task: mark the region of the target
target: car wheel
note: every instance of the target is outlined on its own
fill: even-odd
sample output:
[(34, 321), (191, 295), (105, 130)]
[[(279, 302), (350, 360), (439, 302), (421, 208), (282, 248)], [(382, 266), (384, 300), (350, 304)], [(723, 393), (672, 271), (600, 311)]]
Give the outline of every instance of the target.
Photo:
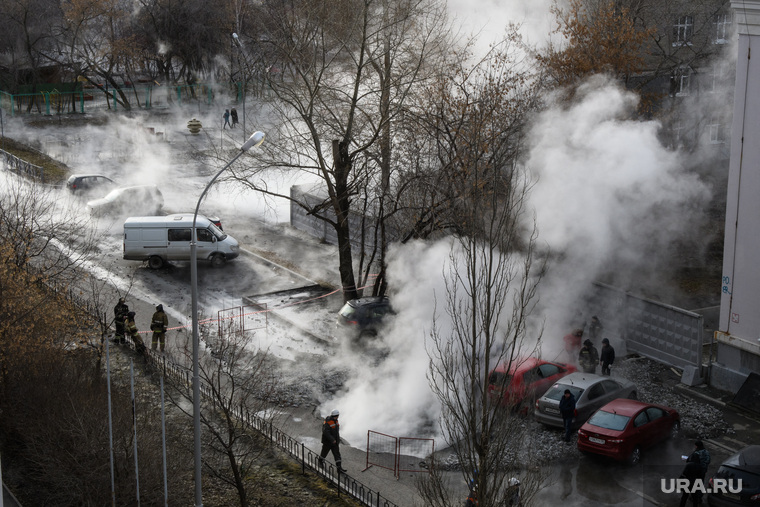
[(211, 259), (211, 263), (212, 267), (217, 268), (223, 267), (225, 265), (226, 261), (225, 257), (221, 255), (217, 254), (218, 255), (214, 255)]
[(678, 438), (680, 435), (680, 421), (676, 421), (672, 427), (669, 436), (669, 438), (673, 439), (674, 438)]
[(638, 400), (637, 393), (634, 391), (629, 394), (628, 399), (634, 400)]
[(164, 259), (159, 256), (151, 256), (148, 261), (148, 264), (149, 268), (154, 269), (158, 269), (162, 268), (164, 264)]
[(636, 465), (640, 462), (641, 458), (641, 450), (639, 446), (635, 446), (629, 457), (628, 461), (630, 465)]

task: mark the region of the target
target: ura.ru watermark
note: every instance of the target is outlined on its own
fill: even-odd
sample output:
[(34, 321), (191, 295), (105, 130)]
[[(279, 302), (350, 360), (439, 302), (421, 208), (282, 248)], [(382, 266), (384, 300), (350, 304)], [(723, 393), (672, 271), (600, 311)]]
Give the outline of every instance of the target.
[(681, 494), (685, 493), (720, 494), (732, 493), (736, 494), (742, 492), (742, 479), (733, 479), (713, 478), (711, 482), (706, 484), (702, 479), (696, 479), (692, 481), (686, 478), (668, 479), (663, 478), (660, 485), (662, 493), (676, 493)]

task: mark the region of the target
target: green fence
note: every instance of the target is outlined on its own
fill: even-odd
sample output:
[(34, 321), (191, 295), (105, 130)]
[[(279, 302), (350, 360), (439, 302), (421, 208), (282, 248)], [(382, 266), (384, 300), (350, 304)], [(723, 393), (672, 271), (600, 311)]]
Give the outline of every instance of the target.
[[(74, 113), (84, 113), (88, 111), (101, 109), (118, 110), (169, 106), (173, 104), (182, 105), (187, 102), (213, 104), (219, 89), (205, 84), (196, 84), (192, 85), (178, 85), (169, 87), (158, 85), (150, 85), (115, 89), (94, 87), (71, 91), (60, 91), (54, 90), (31, 93), (11, 93), (0, 90), (0, 107), (8, 113), (11, 117), (30, 114), (55, 115)], [(233, 83), (232, 93), (240, 98), (241, 94), (239, 83)]]

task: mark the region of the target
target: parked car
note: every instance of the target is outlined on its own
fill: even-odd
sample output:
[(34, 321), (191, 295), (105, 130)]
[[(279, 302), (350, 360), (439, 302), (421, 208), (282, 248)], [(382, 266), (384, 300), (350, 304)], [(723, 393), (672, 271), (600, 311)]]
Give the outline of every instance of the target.
[(347, 301), (339, 311), (336, 326), (337, 333), (355, 337), (364, 338), (376, 336), (383, 323), (384, 319), (390, 314), (394, 313), (389, 300), (387, 297), (366, 297)]
[(115, 182), (108, 177), (98, 174), (76, 174), (71, 176), (67, 179), (66, 186), (71, 193), (78, 196), (86, 196), (91, 197), (97, 195), (105, 195), (116, 186)]
[(575, 372), (564, 377), (556, 383), (541, 397), (536, 401), (534, 415), (537, 421), (548, 426), (563, 427), (563, 422), (559, 409), (559, 402), (565, 392), (568, 388), (575, 397), (577, 414), (573, 424), (574, 429), (578, 428), (597, 410), (612, 400), (619, 398), (637, 399), (636, 386), (632, 382), (622, 379), (580, 372)]
[(104, 197), (87, 202), (87, 207), (92, 216), (100, 216), (116, 214), (159, 215), (163, 207), (163, 196), (157, 187), (148, 185), (141, 185), (139, 186), (121, 187), (113, 190)]
[(663, 440), (676, 436), (680, 431), (680, 416), (676, 410), (665, 406), (628, 399), (616, 399), (606, 404), (592, 415), (579, 429), (577, 447), (581, 452), (595, 454), (634, 464), (639, 462), (643, 450)]
[(551, 362), (532, 357), (526, 358), (516, 358), (507, 365), (501, 364), (491, 371), (488, 378), (488, 392), (492, 399), (503, 405), (507, 405), (517, 408), (520, 404), (531, 403), (546, 392), (549, 388), (561, 378), (578, 370), (575, 366), (565, 363)]
[[(717, 507), (740, 506), (760, 506), (760, 445), (751, 445), (744, 448), (724, 461), (710, 480), (710, 488), (711, 492), (707, 497), (708, 505)], [(716, 491), (717, 484), (721, 484), (726, 487)], [(726, 480), (726, 484), (718, 483), (718, 479)], [(739, 480), (741, 480), (741, 491), (735, 492), (739, 487)], [(735, 491), (730, 492), (729, 486)]]

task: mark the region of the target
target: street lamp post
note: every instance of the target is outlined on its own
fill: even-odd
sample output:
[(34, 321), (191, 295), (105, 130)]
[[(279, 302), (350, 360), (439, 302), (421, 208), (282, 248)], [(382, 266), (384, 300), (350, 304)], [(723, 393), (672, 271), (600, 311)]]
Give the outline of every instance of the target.
[[(245, 113), (246, 105), (247, 79), (247, 74), (246, 70), (241, 69), (241, 73), (243, 76), (243, 89), (242, 93), (243, 111), (243, 136), (245, 140), (246, 128), (246, 111)], [(240, 49), (247, 66), (247, 60), (243, 46), (241, 42), (237, 33), (233, 33), (232, 36)]]
[(264, 132), (256, 131), (250, 137), (241, 147), (241, 151), (219, 171), (205, 187), (198, 200), (193, 217), (192, 230), (192, 240), (190, 245), (191, 261), (191, 297), (193, 352), (193, 399), (194, 433), (195, 483), (195, 507), (202, 507), (202, 490), (201, 483), (202, 471), (201, 448), (200, 415), (200, 391), (199, 368), (199, 338), (197, 268), (197, 235), (196, 224), (198, 212), (202, 201), (210, 187), (224, 171), (244, 153), (253, 147), (258, 146), (264, 141), (265, 136)]

